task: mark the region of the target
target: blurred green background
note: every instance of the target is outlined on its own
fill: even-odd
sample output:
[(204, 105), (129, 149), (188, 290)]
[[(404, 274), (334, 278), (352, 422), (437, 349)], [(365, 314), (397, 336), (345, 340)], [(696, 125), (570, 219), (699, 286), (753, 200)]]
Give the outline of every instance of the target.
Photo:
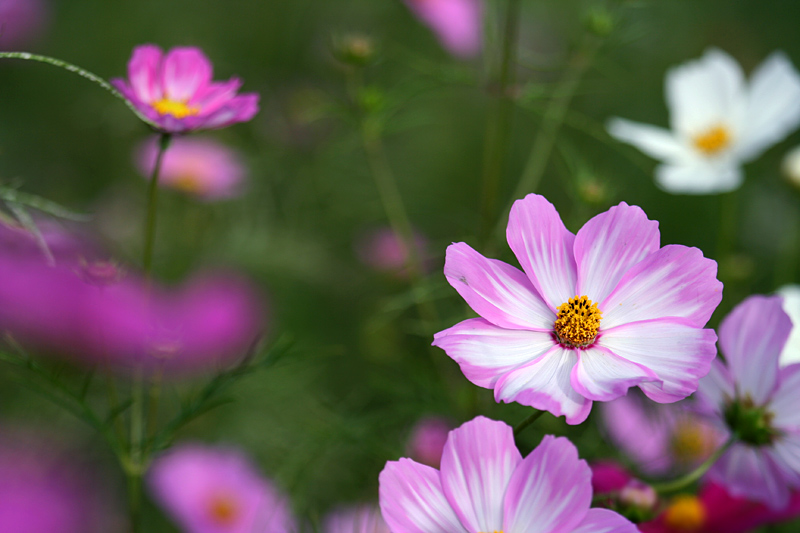
[[(499, 0), (487, 1), (487, 49), (482, 57), (465, 62), (451, 58), (399, 0), (309, 0), (248, 2), (212, 0), (54, 1), (48, 31), (30, 50), (67, 60), (105, 77), (124, 76), (132, 47), (144, 43), (199, 46), (213, 61), (217, 80), (240, 75), (245, 90), (261, 93), (261, 111), (252, 122), (201, 135), (214, 137), (241, 150), (251, 171), (246, 195), (218, 204), (199, 204), (167, 190), (161, 197), (155, 268), (157, 278), (174, 282), (199, 269), (228, 266), (245, 272), (262, 287), (270, 310), (269, 335), (292, 334), (295, 348), (277, 366), (246, 378), (234, 387), (235, 402), (212, 412), (182, 432), (185, 440), (239, 444), (290, 494), (298, 514), (315, 519), (339, 503), (376, 500), (378, 474), (386, 460), (402, 456), (409, 427), (423, 414), (440, 414), (459, 424), (480, 413), (515, 424), (530, 412), (519, 405), (495, 405), (491, 392), (471, 386), (443, 351), (428, 349), (433, 333), (471, 315), (441, 274), (446, 244), (464, 240), (488, 255), (514, 262), (505, 242), (479, 243), (482, 153), (496, 55)], [(666, 126), (668, 117), (662, 89), (665, 70), (716, 46), (728, 52), (749, 72), (771, 52), (781, 48), (800, 66), (799, 3), (775, 0), (623, 1), (598, 53), (580, 85), (538, 189), (553, 202), (573, 232), (590, 217), (621, 201), (640, 206), (661, 225), (662, 242), (696, 246), (718, 261), (726, 295), (711, 325), (748, 294), (772, 292), (783, 283), (798, 281), (800, 202), (779, 171), (783, 154), (800, 142), (798, 131), (746, 168), (746, 184), (725, 196), (675, 196), (657, 189), (651, 177), (655, 162), (606, 136), (602, 125), (611, 115)], [(23, 179), (23, 189), (96, 216), (87, 227), (121, 260), (136, 266), (140, 257), (145, 183), (132, 164), (132, 148), (150, 134), (123, 104), (86, 80), (46, 65), (5, 60), (0, 63), (0, 179)], [(334, 59), (331, 48), (334, 37), (361, 33), (374, 40), (378, 58), (363, 75), (388, 117), (384, 145), (414, 227), (428, 238), (432, 268), (418, 290), (437, 307), (438, 321), (420, 321), (407, 280), (372, 271), (357, 260), (354, 244), (363, 232), (387, 224), (346, 91), (346, 69)], [(513, 124), (497, 210), (508, 201), (527, 159), (551, 91), (589, 27), (587, 21), (607, 3), (600, 0), (524, 0)], [(85, 428), (0, 372), (0, 424), (47, 427), (107, 465), (108, 479), (124, 502), (122, 479), (100, 441)], [(526, 453), (546, 431), (567, 435), (578, 444), (584, 457), (615, 456), (592, 421), (573, 428), (547, 414), (520, 441)], [(151, 506), (147, 513), (148, 531), (170, 531), (167, 521)], [(720, 226), (724, 215), (734, 224), (728, 230)], [(192, 382), (175, 385), (179, 391), (197, 386)]]

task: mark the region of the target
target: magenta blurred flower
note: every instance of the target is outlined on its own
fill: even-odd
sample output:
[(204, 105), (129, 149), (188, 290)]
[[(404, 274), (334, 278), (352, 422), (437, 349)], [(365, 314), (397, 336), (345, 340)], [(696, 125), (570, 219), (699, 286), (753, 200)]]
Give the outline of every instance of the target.
[(515, 446), (512, 428), (504, 423), (478, 417), (451, 432), (443, 453), (440, 471), (405, 458), (387, 463), (379, 478), (380, 504), (384, 519), (394, 533), (417, 532), (517, 532), (524, 531), (578, 533), (636, 533), (635, 526), (614, 512), (604, 509), (590, 509), (592, 497), (591, 472), (585, 461), (579, 460), (577, 450), (567, 439), (547, 436), (524, 460)]
[[(356, 254), (363, 264), (379, 272), (392, 273), (401, 276), (407, 276), (409, 255), (408, 250), (404, 242), (398, 239), (394, 231), (388, 227), (382, 227), (366, 233), (356, 240)], [(415, 252), (422, 263), (423, 270), (428, 264), (428, 241), (422, 233), (415, 232), (414, 237)]]
[(217, 533), (292, 532), (296, 530), (288, 501), (269, 480), (262, 477), (246, 457), (237, 450), (192, 444), (185, 444), (176, 447), (154, 461), (148, 476), (149, 489), (153, 497), (187, 533)]
[(124, 368), (138, 365), (188, 373), (229, 363), (244, 355), (260, 334), (262, 313), (251, 286), (239, 279), (221, 275), (197, 277), (178, 289), (149, 288), (144, 281), (122, 271), (112, 263), (91, 263), (80, 269), (69, 267), (48, 267), (41, 262), (3, 257), (0, 264), (0, 329), (8, 332), (25, 346), (71, 356), (92, 363)]
[(45, 0), (0, 0), (0, 50), (9, 50), (21, 47), (29, 44), (39, 36), (47, 21), (49, 8)]
[[(241, 194), (246, 174), (246, 169), (241, 157), (235, 150), (210, 139), (186, 138), (176, 138), (171, 143), (163, 158), (159, 180), (159, 185), (175, 189), (207, 201), (212, 201), (234, 197)], [(151, 139), (141, 144), (135, 152), (135, 162), (142, 175), (150, 179), (159, 150), (157, 139)]]
[(703, 257), (701, 250), (678, 245), (661, 246), (657, 222), (648, 220), (641, 208), (623, 203), (589, 220), (575, 236), (566, 229), (554, 207), (544, 197), (532, 194), (514, 203), (507, 228), (507, 240), (525, 272), (503, 262), (485, 258), (463, 242), (448, 246), (444, 272), (449, 282), (482, 318), (468, 319), (435, 335), (433, 344), (444, 349), (460, 366), (466, 377), (478, 386), (494, 389), (496, 401), (514, 401), (566, 417), (567, 423), (576, 424), (586, 420), (593, 401), (609, 401), (624, 395), (630, 386), (639, 386), (650, 399), (663, 404), (680, 400), (696, 390), (698, 379), (706, 374), (716, 353), (714, 330), (702, 329), (722, 298), (722, 285), (716, 278), (716, 262)]
[(451, 424), (443, 418), (439, 417), (426, 417), (419, 420), (412, 429), (407, 445), (407, 453), (413, 460), (432, 467), (439, 468), (442, 453), (449, 433), (453, 428)]
[(391, 533), (382, 516), (379, 509), (370, 505), (363, 505), (361, 506), (346, 508), (335, 511), (327, 517), (324, 524), (323, 533)]
[(480, 52), (482, 44), (483, 5), (482, 0), (405, 0), (410, 10), (424, 23), (434, 31), (442, 45), (452, 54), (461, 57), (471, 57), (476, 55)]
[(611, 402), (602, 404), (601, 409), (603, 423), (611, 439), (640, 470), (650, 475), (673, 474), (677, 471), (688, 471), (697, 466), (710, 456), (724, 441), (724, 436), (715, 426), (692, 410), (685, 402), (670, 404), (655, 404), (647, 402), (645, 398), (631, 390), (627, 395)]
[(800, 488), (800, 370), (800, 363), (780, 367), (779, 362), (782, 351), (792, 329), (792, 322), (783, 310), (781, 296), (751, 296), (735, 308), (722, 322), (719, 328), (720, 349), (726, 361), (714, 360), (709, 374), (701, 380), (697, 396), (699, 409), (713, 421), (725, 435), (735, 434), (737, 440), (708, 473), (709, 478), (723, 486), (731, 495), (761, 502), (773, 509), (779, 510), (788, 507), (792, 489)]
[(170, 50), (165, 56), (159, 47), (152, 45), (142, 45), (135, 48), (128, 66), (128, 80), (114, 79), (110, 82), (148, 118), (157, 124), (162, 131), (172, 133), (184, 133), (202, 129), (214, 129), (249, 120), (257, 113), (259, 96), (255, 93), (236, 94), (242, 83), (237, 77), (225, 82), (212, 82), (212, 65), (202, 51), (194, 47), (177, 47)]
[[(63, 265), (77, 265), (83, 262), (90, 261), (99, 257), (98, 247), (82, 234), (69, 231), (60, 223), (45, 219), (35, 221), (36, 225), (49, 252), (56, 263)], [(27, 258), (36, 261), (45, 261), (47, 257), (41, 245), (32, 233), (23, 228), (0, 223), (0, 249), (5, 257)]]

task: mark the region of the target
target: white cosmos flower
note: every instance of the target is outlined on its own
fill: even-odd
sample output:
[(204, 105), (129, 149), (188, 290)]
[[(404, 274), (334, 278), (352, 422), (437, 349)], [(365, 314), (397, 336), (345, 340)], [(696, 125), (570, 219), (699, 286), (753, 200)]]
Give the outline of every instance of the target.
[(784, 285), (775, 292), (784, 298), (782, 306), (784, 311), (789, 317), (793, 325), (792, 330), (781, 354), (779, 362), (782, 367), (787, 365), (800, 362), (800, 285)]
[(700, 59), (688, 62), (668, 71), (665, 82), (665, 92), (670, 114), (671, 131), (618, 118), (611, 119), (607, 127), (611, 136), (635, 146), (647, 154), (663, 162), (656, 168), (656, 183), (667, 192), (689, 194), (708, 194), (730, 191), (740, 186), (743, 180), (741, 164), (753, 160), (769, 147), (780, 141), (800, 125), (800, 76), (784, 53), (775, 51), (754, 71), (748, 84), (739, 65), (726, 53), (717, 49), (708, 49)]

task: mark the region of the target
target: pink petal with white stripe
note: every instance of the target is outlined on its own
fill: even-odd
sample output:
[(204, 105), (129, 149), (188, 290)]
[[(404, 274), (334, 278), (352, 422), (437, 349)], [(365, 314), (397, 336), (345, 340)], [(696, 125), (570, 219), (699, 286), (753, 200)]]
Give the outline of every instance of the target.
[(712, 361), (711, 367), (709, 373), (699, 381), (696, 398), (696, 404), (703, 413), (721, 415), (725, 409), (726, 405), (734, 399), (736, 394), (733, 378), (725, 365), (717, 358)]
[(595, 508), (589, 510), (583, 520), (576, 529), (572, 530), (571, 533), (637, 533), (639, 531), (635, 525), (617, 513), (607, 509)]
[(164, 91), (164, 97), (171, 100), (187, 102), (194, 96), (196, 92), (205, 88), (211, 80), (212, 74), (212, 67), (209, 61), (201, 51), (193, 47), (177, 47), (170, 50), (164, 59), (162, 66), (161, 77), (162, 87)]
[(128, 71), (129, 81), (133, 91), (137, 98), (145, 103), (150, 103), (158, 100), (162, 98), (162, 94), (159, 76), (163, 53), (159, 47), (152, 45), (143, 45), (135, 48), (128, 66)]
[(465, 320), (448, 329), (435, 334), (433, 345), (444, 349), (447, 354), (460, 365), (463, 373), (473, 383), (484, 388), (492, 388), (503, 374), (537, 358), (553, 347), (555, 343), (550, 333), (500, 328), (481, 318)]
[(577, 273), (573, 252), (574, 235), (566, 229), (554, 206), (543, 197), (535, 194), (530, 194), (514, 203), (510, 213), (507, 231), (507, 240), (525, 272), (542, 298), (551, 308), (556, 309), (570, 298), (576, 296), (575, 292)]
[(718, 461), (707, 474), (710, 479), (717, 482), (725, 487), (731, 495), (745, 498), (760, 502), (775, 510), (785, 508), (789, 501), (790, 491), (778, 466), (764, 450), (747, 445), (737, 443), (732, 446)]
[(515, 444), (512, 428), (505, 423), (478, 417), (450, 432), (441, 460), (441, 480), (444, 493), (462, 523), (468, 531), (481, 532), (501, 531), (503, 524), (503, 499), (511, 476), (522, 458)]
[(574, 251), (578, 274), (576, 295), (587, 295), (595, 302), (602, 302), (616, 287), (623, 275), (633, 266), (649, 255), (659, 250), (660, 244), (660, 235), (658, 229), (658, 222), (649, 220), (641, 208), (637, 206), (629, 206), (624, 202), (592, 218), (578, 231), (574, 244)]
[(626, 393), (629, 388), (649, 381), (660, 381), (653, 371), (645, 367), (622, 358), (602, 347), (595, 347), (577, 351), (579, 361), (574, 367), (571, 374), (571, 383), (573, 388), (584, 397), (596, 401), (608, 401), (618, 398)]
[(800, 362), (784, 368), (780, 370), (779, 379), (780, 384), (778, 388), (775, 392), (770, 402), (770, 411), (774, 416), (772, 420), (775, 427), (783, 429), (790, 429), (794, 431), (800, 431)]
[(455, 243), (447, 248), (444, 272), (448, 281), (468, 303), (473, 310), (487, 320), (502, 328), (523, 329), (532, 329), (542, 331), (551, 331), (557, 314), (543, 302), (528, 278), (523, 272), (501, 261), (486, 258), (464, 243)]

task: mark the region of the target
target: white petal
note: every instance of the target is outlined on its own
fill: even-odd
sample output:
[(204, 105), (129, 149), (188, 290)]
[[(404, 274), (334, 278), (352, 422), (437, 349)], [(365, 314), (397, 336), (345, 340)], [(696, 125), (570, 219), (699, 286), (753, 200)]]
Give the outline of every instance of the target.
[(678, 161), (686, 159), (688, 150), (681, 142), (677, 140), (673, 133), (668, 130), (654, 126), (631, 121), (615, 117), (609, 120), (606, 126), (607, 132), (618, 140), (632, 145), (653, 158), (664, 161)]
[(743, 173), (736, 162), (730, 161), (722, 163), (718, 162), (706, 162), (699, 159), (689, 163), (678, 165), (665, 164), (656, 168), (656, 182), (658, 186), (667, 192), (675, 194), (713, 194), (727, 192), (737, 189), (742, 183), (744, 179)]
[(579, 362), (573, 369), (571, 377), (571, 383), (574, 389), (585, 397), (595, 401), (610, 401), (624, 395), (630, 387), (638, 385), (644, 382), (661, 381), (652, 370), (623, 358), (599, 346), (579, 351)]
[(792, 331), (781, 354), (780, 361), (780, 366), (785, 366), (795, 363), (800, 362), (800, 285), (787, 285), (778, 289), (777, 293), (783, 297), (783, 309), (792, 321), (793, 326)]

